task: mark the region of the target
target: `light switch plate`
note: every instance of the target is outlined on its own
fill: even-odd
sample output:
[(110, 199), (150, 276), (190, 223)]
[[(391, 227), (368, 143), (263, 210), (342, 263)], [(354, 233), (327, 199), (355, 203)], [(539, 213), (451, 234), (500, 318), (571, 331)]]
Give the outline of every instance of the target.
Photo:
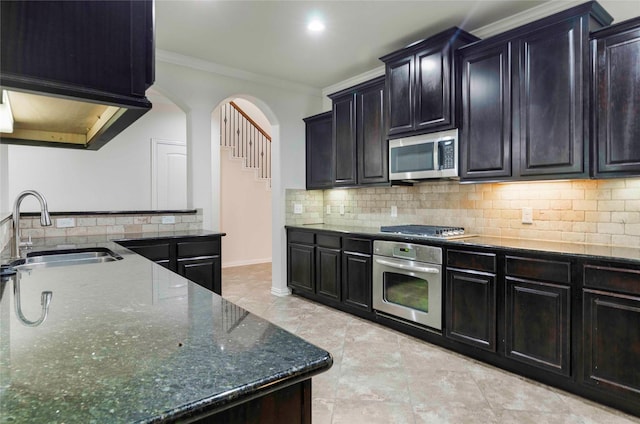
[(345, 213), (345, 208), (344, 204), (340, 204), (339, 209), (340, 215), (344, 215)]
[(162, 224), (175, 224), (175, 216), (162, 216), (162, 221), (161, 219)]
[(391, 214), (390, 212), (391, 217), (397, 217), (397, 206), (393, 205), (392, 207), (391, 205)]
[(59, 228), (68, 228), (75, 227), (75, 218), (70, 217), (72, 218), (60, 218), (56, 219), (56, 227)]
[(525, 224), (533, 224), (533, 212), (531, 207), (523, 207), (522, 210), (522, 223)]
[(299, 203), (294, 203), (294, 214), (302, 214), (303, 212), (303, 205)]
[(329, 215), (331, 214), (331, 205), (326, 205), (326, 214)]

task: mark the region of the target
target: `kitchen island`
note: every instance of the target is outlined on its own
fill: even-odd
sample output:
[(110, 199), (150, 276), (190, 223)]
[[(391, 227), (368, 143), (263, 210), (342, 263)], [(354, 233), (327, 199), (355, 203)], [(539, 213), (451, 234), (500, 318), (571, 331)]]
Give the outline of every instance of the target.
[[(249, 422), (260, 419), (266, 422), (310, 422), (311, 376), (331, 368), (332, 358), (329, 353), (252, 314), (204, 288), (110, 241), (98, 238), (85, 238), (85, 244), (107, 248), (123, 258), (112, 262), (55, 267), (21, 271), (0, 282), (0, 422), (145, 422), (197, 421), (206, 417), (207, 422)], [(41, 292), (52, 291), (47, 320), (36, 326), (26, 325), (42, 315)]]

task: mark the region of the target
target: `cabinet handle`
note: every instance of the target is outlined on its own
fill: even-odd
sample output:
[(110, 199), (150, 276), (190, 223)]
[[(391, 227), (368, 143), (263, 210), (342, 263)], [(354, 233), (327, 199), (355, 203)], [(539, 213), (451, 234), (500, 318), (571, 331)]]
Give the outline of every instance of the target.
[(420, 272), (434, 274), (439, 274), (440, 270), (436, 268), (430, 267), (425, 267), (399, 264), (394, 262), (387, 261), (383, 259), (375, 259), (376, 263), (394, 268), (403, 270)]

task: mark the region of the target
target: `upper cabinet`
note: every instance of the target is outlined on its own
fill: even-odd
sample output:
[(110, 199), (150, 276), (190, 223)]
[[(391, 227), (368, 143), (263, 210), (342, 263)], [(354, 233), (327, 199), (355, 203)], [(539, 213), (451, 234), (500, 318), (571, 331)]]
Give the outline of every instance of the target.
[(388, 136), (392, 138), (449, 129), (456, 127), (456, 79), (455, 52), (457, 48), (479, 39), (455, 27), (381, 58), (386, 67), (386, 110), (388, 122)]
[(335, 176), (334, 187), (388, 183), (388, 149), (384, 116), (384, 76), (333, 94), (329, 96), (333, 103), (333, 133), (336, 152), (335, 159)]
[(52, 145), (96, 150), (149, 110), (152, 106), (145, 96), (145, 91), (155, 82), (153, 0), (132, 0), (128, 1), (1, 1), (1, 35), (2, 43), (0, 62), (0, 86), (7, 91), (14, 117), (14, 132), (2, 133), (2, 143), (38, 145)]
[(598, 159), (593, 162), (593, 176), (598, 177), (621, 177), (640, 174), (640, 18), (635, 18), (592, 33), (593, 81), (593, 122), (594, 156)]
[(460, 137), (461, 179), (466, 180), (535, 180), (565, 178), (583, 178), (589, 176), (589, 30), (611, 23), (611, 17), (596, 3), (590, 2), (460, 49), (462, 74), (462, 117)]
[(332, 188), (334, 183), (333, 171), (334, 167), (334, 147), (332, 135), (332, 114), (330, 111), (303, 119), (306, 126), (306, 189), (323, 189)]

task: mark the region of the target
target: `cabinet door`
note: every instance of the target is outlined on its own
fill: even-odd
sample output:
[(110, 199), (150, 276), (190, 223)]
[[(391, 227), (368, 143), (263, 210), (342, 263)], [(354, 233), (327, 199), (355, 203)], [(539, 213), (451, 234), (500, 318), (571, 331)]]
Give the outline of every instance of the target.
[(389, 135), (399, 134), (405, 132), (413, 130), (414, 126), (414, 56), (401, 58), (386, 64), (386, 85), (387, 95), (386, 106), (389, 125), (388, 130)]
[(519, 176), (586, 176), (588, 169), (585, 165), (587, 159), (588, 121), (584, 112), (585, 104), (588, 100), (588, 55), (588, 44), (580, 24), (581, 19), (574, 19), (542, 28), (519, 39), (518, 46), (518, 61), (514, 63), (514, 71), (519, 78), (516, 84), (518, 88), (519, 134), (514, 146), (519, 148)]
[(348, 95), (333, 100), (333, 127), (335, 147), (335, 182), (335, 186), (346, 185), (355, 185), (357, 181), (356, 178), (357, 169), (356, 160), (356, 138), (355, 115), (355, 101), (353, 95)]
[(332, 188), (334, 180), (333, 172), (334, 160), (334, 153), (332, 119), (331, 111), (326, 113), (305, 119), (306, 127), (306, 189), (317, 189)]
[(511, 127), (512, 129), (510, 52), (511, 46), (508, 42), (495, 45), (472, 47), (462, 50), (462, 125), (460, 135), (460, 167), (461, 179), (466, 180), (505, 178), (512, 176)]
[(288, 285), (295, 289), (298, 289), (310, 293), (314, 293), (315, 270), (314, 251), (314, 246), (303, 245), (291, 243), (288, 246), (288, 259), (287, 263), (288, 267), (287, 278)]
[(564, 375), (570, 375), (570, 288), (566, 286), (523, 280), (507, 277), (506, 282), (506, 356), (519, 361), (550, 371)]
[(388, 148), (384, 117), (384, 79), (378, 83), (362, 90), (357, 93), (356, 98), (357, 120), (356, 118), (358, 166), (358, 184), (381, 183), (388, 182)]
[(188, 279), (220, 295), (221, 293), (221, 260), (220, 256), (216, 256), (212, 257), (207, 257), (188, 259), (178, 259), (178, 273)]
[(595, 132), (597, 152), (595, 176), (623, 176), (640, 174), (640, 112), (640, 42), (640, 19), (636, 19), (635, 25), (624, 32), (596, 40), (596, 67), (594, 75), (594, 86)]
[(343, 292), (342, 300), (344, 305), (362, 311), (371, 312), (372, 308), (371, 287), (372, 289), (372, 268), (371, 255), (352, 252), (343, 252)]
[(416, 130), (441, 128), (452, 123), (451, 108), (451, 76), (449, 54), (449, 49), (443, 50), (438, 46), (419, 51), (415, 56), (415, 126)]
[(320, 296), (326, 297), (338, 301), (340, 300), (341, 270), (341, 251), (337, 249), (332, 249), (321, 247), (316, 247), (316, 293)]
[(490, 351), (496, 352), (496, 293), (495, 274), (490, 274), (457, 270), (447, 270), (446, 319), (446, 336), (452, 339)]
[(603, 391), (616, 394), (637, 403), (640, 389), (640, 297), (593, 290), (584, 290), (583, 302), (584, 306), (584, 382)]

